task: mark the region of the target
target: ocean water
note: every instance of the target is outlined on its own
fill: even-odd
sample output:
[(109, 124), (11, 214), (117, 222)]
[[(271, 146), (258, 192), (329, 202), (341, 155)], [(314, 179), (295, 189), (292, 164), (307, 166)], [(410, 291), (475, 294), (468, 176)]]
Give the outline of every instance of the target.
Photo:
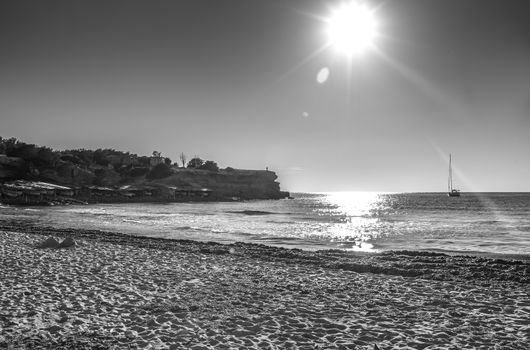
[(356, 251), (414, 250), (471, 253), (516, 254), (530, 254), (530, 193), (464, 193), (458, 198), (450, 198), (444, 193), (384, 193), (343, 192), (339, 193), (294, 193), (294, 199), (259, 201), (205, 203), (131, 204), (108, 204), (44, 207), (0, 207), (0, 221), (15, 221), (36, 225), (66, 228), (94, 229), (139, 235), (179, 239), (189, 239), (227, 243), (239, 241), (303, 249), (342, 249)]

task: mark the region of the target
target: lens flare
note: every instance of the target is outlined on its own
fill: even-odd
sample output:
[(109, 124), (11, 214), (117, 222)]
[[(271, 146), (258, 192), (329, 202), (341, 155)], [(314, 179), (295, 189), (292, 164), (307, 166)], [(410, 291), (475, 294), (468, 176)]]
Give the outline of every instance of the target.
[(324, 83), (328, 80), (330, 73), (330, 72), (329, 68), (325, 67), (324, 67), (319, 70), (319, 71), (316, 79), (319, 84), (323, 84)]

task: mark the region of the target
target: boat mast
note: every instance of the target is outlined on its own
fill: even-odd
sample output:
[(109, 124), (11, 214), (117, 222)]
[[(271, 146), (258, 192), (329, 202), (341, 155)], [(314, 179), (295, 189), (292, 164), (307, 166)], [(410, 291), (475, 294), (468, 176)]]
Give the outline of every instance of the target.
[(452, 190), (452, 174), (451, 157), (451, 153), (449, 156), (449, 168), (448, 185), (448, 192), (451, 192)]

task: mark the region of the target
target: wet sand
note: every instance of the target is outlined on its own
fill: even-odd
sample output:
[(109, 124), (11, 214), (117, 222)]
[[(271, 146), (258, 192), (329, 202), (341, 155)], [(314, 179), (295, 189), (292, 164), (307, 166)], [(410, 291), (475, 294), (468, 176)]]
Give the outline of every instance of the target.
[[(175, 349), (374, 349), (374, 344), (381, 349), (526, 349), (530, 343), (530, 262), (479, 257), (409, 252), (355, 255), (337, 251), (309, 252), (246, 244), (222, 245), (218, 244), (145, 238), (94, 231), (80, 231), (3, 225), (0, 230), (0, 348), (57, 349), (111, 349), (132, 348)], [(61, 241), (66, 237), (73, 237), (77, 244), (70, 248), (35, 248), (48, 237), (54, 237)]]

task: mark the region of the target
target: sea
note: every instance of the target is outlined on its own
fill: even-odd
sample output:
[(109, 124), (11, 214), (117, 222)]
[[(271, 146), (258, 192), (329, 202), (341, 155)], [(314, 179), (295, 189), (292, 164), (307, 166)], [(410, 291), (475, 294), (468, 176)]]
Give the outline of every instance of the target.
[(433, 251), (437, 252), (506, 255), (530, 255), (530, 193), (462, 193), (461, 197), (448, 197), (446, 193), (386, 193), (364, 192), (334, 192), (330, 193), (293, 193), (293, 199), (222, 202), (102, 204), (38, 207), (0, 206), (0, 221), (28, 224), (39, 227), (72, 228), (118, 232), (133, 235), (230, 243), (238, 241), (309, 250), (334, 249), (363, 252), (379, 252), (393, 250)]

